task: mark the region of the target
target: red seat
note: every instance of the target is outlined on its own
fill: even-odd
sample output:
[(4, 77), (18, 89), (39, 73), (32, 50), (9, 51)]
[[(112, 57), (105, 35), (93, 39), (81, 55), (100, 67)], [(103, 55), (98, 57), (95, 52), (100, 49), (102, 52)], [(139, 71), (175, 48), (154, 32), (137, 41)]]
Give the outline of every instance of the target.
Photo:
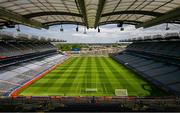
[(5, 56), (0, 56), (0, 59), (4, 59), (8, 57)]

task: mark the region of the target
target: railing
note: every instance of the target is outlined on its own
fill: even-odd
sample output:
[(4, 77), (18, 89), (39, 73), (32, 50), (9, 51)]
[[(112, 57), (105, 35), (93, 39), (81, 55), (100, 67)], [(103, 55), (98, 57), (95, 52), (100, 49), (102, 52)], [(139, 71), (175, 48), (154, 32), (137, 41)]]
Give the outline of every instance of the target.
[[(180, 99), (177, 97), (93, 97), (67, 97), (55, 96), (39, 97), (35, 97), (29, 96), (27, 97), (6, 97), (0, 98), (0, 105), (3, 106), (3, 105), (14, 106), (19, 107), (24, 110), (29, 106), (30, 108), (37, 109), (41, 109), (41, 111), (45, 110), (49, 110), (57, 107), (58, 108), (62, 109), (65, 107), (71, 109), (73, 105), (74, 106), (78, 107), (78, 109), (84, 109), (84, 108), (80, 106), (93, 106), (98, 108), (106, 105), (107, 106), (103, 109), (110, 109), (110, 105), (112, 108), (112, 106), (121, 107), (120, 111), (123, 108), (125, 108), (132, 111), (148, 111), (149, 109), (155, 111), (169, 111), (167, 110), (179, 111), (180, 109)], [(40, 105), (41, 107), (41, 108), (39, 107)]]

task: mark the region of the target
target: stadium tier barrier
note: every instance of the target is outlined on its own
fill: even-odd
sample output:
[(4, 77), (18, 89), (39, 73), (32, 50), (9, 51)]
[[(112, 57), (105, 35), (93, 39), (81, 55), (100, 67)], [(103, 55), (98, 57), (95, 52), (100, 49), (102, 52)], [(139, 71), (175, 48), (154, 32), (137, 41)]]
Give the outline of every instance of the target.
[[(125, 97), (127, 98), (121, 97), (116, 97), (118, 96), (112, 97), (66, 97), (56, 96), (40, 97), (36, 97), (28, 96), (24, 97), (17, 96), (19, 97), (12, 97), (0, 98), (0, 111), (15, 111), (17, 110), (30, 111), (34, 110), (39, 111), (62, 111), (75, 111), (79, 110), (88, 111), (92, 111), (92, 109), (100, 111), (99, 107), (100, 109), (101, 107), (101, 111), (137, 111), (167, 111), (179, 111), (180, 109), (180, 99), (176, 97), (168, 97), (164, 98), (160, 97), (151, 97), (147, 98), (137, 97)], [(73, 105), (74, 107), (76, 109), (73, 109)]]
[(128, 46), (125, 51), (115, 55), (112, 55), (112, 58), (138, 73), (143, 77), (156, 85), (162, 89), (166, 91), (176, 95), (180, 95), (180, 67), (179, 69), (180, 63), (179, 59), (180, 55), (180, 42), (175, 42), (168, 41), (164, 42), (143, 42), (133, 43)]
[(20, 57), (33, 55), (41, 53), (54, 52), (58, 51), (56, 50), (58, 49), (51, 44), (47, 42), (48, 43), (28, 42), (10, 42), (0, 41), (0, 52), (1, 50), (0, 57), (0, 61), (8, 59), (8, 60), (16, 57)]
[(162, 42), (138, 42), (131, 44), (127, 47), (127, 51), (131, 51), (139, 53), (148, 54), (150, 54), (160, 56), (165, 56), (169, 58), (179, 58), (180, 56), (180, 41), (164, 41)]

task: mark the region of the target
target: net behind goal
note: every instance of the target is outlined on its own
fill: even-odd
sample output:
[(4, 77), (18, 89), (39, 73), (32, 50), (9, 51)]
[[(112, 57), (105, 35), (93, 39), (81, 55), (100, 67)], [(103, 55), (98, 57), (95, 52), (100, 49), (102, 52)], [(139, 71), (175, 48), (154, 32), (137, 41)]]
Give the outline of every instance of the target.
[(127, 89), (115, 89), (115, 95), (118, 96), (128, 96), (128, 94)]
[(88, 92), (97, 92), (97, 88), (86, 88), (85, 91)]

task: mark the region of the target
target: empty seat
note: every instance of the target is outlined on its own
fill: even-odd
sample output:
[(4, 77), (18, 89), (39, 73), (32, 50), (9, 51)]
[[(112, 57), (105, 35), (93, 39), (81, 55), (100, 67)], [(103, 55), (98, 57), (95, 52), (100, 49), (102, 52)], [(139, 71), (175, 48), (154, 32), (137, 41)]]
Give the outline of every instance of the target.
[(180, 83), (175, 84), (169, 86), (169, 87), (178, 92), (180, 92)]
[(167, 65), (163, 66), (159, 68), (155, 68), (151, 70), (145, 71), (144, 73), (152, 77), (152, 76), (155, 77), (153, 76), (163, 75), (174, 71), (178, 69), (178, 67), (172, 66), (167, 66), (169, 65), (165, 66)]
[(138, 42), (130, 44), (123, 53), (115, 55), (113, 58), (114, 58), (119, 62), (128, 63), (128, 67), (131, 68), (142, 75), (144, 77), (150, 80), (152, 80), (153, 83), (158, 83), (155, 85), (161, 85), (161, 87), (172, 89), (175, 91), (173, 92), (180, 92), (180, 67), (179, 69), (180, 63), (179, 59), (180, 57), (180, 41), (166, 41), (162, 42)]
[(180, 81), (180, 70), (175, 70), (177, 71), (170, 72), (160, 76), (155, 77), (155, 79), (163, 83), (164, 84), (168, 85), (169, 84), (175, 83)]

